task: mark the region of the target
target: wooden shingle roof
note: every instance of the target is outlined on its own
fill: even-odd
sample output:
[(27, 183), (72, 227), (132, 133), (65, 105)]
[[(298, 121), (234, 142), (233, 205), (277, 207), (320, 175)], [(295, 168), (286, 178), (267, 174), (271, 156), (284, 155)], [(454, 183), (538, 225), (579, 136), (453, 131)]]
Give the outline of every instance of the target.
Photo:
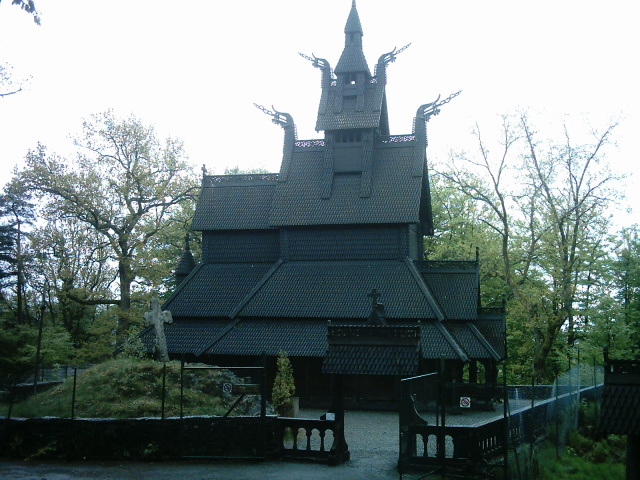
[(338, 374), (377, 375), (399, 375), (406, 376), (415, 375), (418, 371), (420, 356), (420, 326), (375, 325), (368, 323), (364, 325), (328, 325), (328, 347), (322, 368), (323, 373)]
[(280, 351), (284, 351), (291, 357), (323, 357), (326, 350), (326, 320), (313, 319), (293, 321), (278, 319), (255, 319), (249, 318), (240, 320), (228, 333), (207, 348), (203, 353), (207, 355), (246, 355), (255, 356), (260, 355), (263, 351), (270, 356), (277, 356)]
[(448, 262), (416, 261), (415, 265), (420, 272), (424, 280), (434, 294), (448, 319), (465, 320), (475, 320), (478, 315), (478, 280), (477, 263), (462, 261), (458, 262), (452, 261)]
[(365, 72), (370, 73), (362, 48), (362, 42), (363, 30), (355, 4), (351, 7), (344, 30), (345, 36), (345, 47), (335, 69), (335, 73), (356, 72)]
[(269, 228), (268, 217), (276, 184), (277, 174), (258, 174), (256, 175), (240, 175), (206, 176), (203, 179), (201, 192), (193, 218), (191, 228), (196, 231), (215, 230), (231, 230), (264, 229)]
[(234, 310), (270, 270), (273, 264), (244, 264), (200, 264), (191, 274), (174, 292), (164, 304), (162, 308), (170, 311), (174, 317), (188, 317), (211, 318), (230, 317)]
[[(341, 92), (336, 86), (328, 87), (327, 96), (327, 108), (319, 111), (316, 124), (316, 131), (326, 131), (350, 129), (376, 128), (380, 126), (382, 119), (386, 119), (387, 114), (386, 109), (384, 85), (376, 83), (368, 83), (363, 86), (363, 104), (361, 109), (357, 107), (356, 93), (355, 89), (345, 86)], [(341, 108), (339, 112), (330, 107), (335, 104), (342, 95)]]
[(361, 197), (362, 174), (334, 174), (332, 178), (331, 193), (330, 198), (322, 198), (326, 185), (326, 181), (323, 150), (319, 149), (295, 148), (287, 181), (277, 185), (269, 220), (270, 226), (298, 226), (364, 224), (415, 224), (427, 219), (421, 219), (421, 202), (429, 201), (422, 195), (427, 195), (422, 186), (422, 173), (418, 176), (414, 175), (412, 160), (414, 142), (406, 142), (375, 147), (373, 153), (370, 197)]
[[(229, 319), (203, 320), (194, 320), (183, 319), (164, 325), (167, 344), (167, 350), (170, 355), (177, 355), (182, 354), (195, 355), (211, 342), (229, 323)], [(155, 345), (155, 335), (154, 326), (149, 326), (140, 333), (140, 337), (147, 350), (152, 352)]]
[(310, 261), (286, 262), (281, 265), (240, 311), (240, 316), (255, 317), (323, 318), (368, 318), (370, 307), (366, 300), (366, 295), (374, 288), (381, 289), (384, 284), (383, 298), (389, 318), (435, 318), (436, 314), (430, 303), (430, 299), (426, 296), (405, 262), (400, 260), (377, 261)]
[(611, 360), (606, 362), (605, 369), (605, 382), (602, 400), (599, 429), (602, 433), (625, 435), (640, 435), (640, 360)]
[(505, 313), (503, 308), (481, 308), (478, 315), (478, 319), (473, 322), (475, 326), (487, 340), (498, 354), (501, 359), (506, 358), (506, 351), (505, 338), (506, 332)]
[(410, 376), (417, 374), (420, 354), (414, 347), (381, 345), (373, 346), (353, 346), (339, 345), (330, 347), (322, 367), (322, 373), (332, 373), (360, 375), (393, 375)]
[[(173, 323), (165, 326), (169, 354), (212, 355), (236, 355), (259, 356), (263, 352), (274, 357), (282, 350), (292, 357), (308, 357), (323, 358), (328, 351), (326, 319), (241, 318), (231, 319), (186, 319), (176, 318)], [(362, 374), (393, 374), (401, 367), (402, 375), (411, 375), (420, 356), (426, 359), (436, 359), (441, 358), (466, 361), (470, 359), (496, 359), (489, 350), (463, 326), (444, 323), (435, 320), (420, 321), (420, 332), (419, 347), (403, 345), (377, 345), (378, 350), (367, 352), (371, 345), (361, 346), (352, 350), (336, 344), (328, 357), (327, 368), (347, 370), (353, 374), (357, 368)], [(148, 326), (140, 335), (147, 349), (152, 352), (155, 339), (153, 328)], [(365, 326), (364, 320), (358, 321), (344, 319), (332, 322), (336, 325)], [(417, 324), (405, 320), (392, 322), (392, 326), (409, 327)], [(365, 368), (365, 359), (381, 358), (380, 362)], [(358, 366), (348, 367), (349, 359), (356, 362)]]

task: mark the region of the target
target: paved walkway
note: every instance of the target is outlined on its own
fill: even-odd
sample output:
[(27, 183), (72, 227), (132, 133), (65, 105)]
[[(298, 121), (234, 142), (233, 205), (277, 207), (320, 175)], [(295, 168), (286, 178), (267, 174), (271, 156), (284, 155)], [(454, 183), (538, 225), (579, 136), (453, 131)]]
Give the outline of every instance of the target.
[[(254, 463), (238, 462), (168, 462), (164, 463), (82, 462), (14, 462), (0, 461), (0, 479), (5, 480), (172, 480), (180, 479), (199, 480), (271, 480), (287, 478), (310, 480), (376, 480), (399, 479), (396, 467), (398, 456), (398, 414), (394, 412), (366, 412), (355, 411), (345, 413), (346, 441), (350, 447), (351, 461), (335, 467), (309, 462), (258, 462)], [(309, 410), (301, 412), (301, 417), (318, 418), (322, 411)], [(423, 475), (403, 475), (403, 479), (415, 480)]]

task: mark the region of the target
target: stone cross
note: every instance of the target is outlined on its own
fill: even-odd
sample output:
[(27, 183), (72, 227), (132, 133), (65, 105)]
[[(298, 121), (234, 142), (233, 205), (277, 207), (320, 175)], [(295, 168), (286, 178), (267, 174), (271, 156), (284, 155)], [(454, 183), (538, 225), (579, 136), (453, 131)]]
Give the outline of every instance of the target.
[(169, 358), (168, 354), (165, 334), (164, 329), (164, 323), (173, 323), (171, 312), (167, 310), (165, 311), (161, 311), (158, 297), (153, 297), (150, 302), (151, 311), (144, 313), (145, 326), (154, 326), (156, 340), (155, 344), (154, 355), (156, 360), (162, 362), (168, 362)]

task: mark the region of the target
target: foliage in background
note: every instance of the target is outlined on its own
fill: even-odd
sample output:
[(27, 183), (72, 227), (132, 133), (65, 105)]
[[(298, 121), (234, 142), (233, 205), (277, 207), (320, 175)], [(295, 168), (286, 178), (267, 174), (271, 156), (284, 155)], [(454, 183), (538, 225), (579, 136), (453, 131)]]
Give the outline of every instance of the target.
[[(104, 112), (84, 122), (82, 135), (75, 140), (78, 150), (77, 158), (70, 159), (48, 154), (43, 146), (29, 152), (26, 158), (26, 167), (20, 174), (20, 180), (45, 203), (47, 213), (57, 219), (72, 219), (97, 238), (96, 245), (102, 245), (117, 275), (106, 295), (103, 289), (86, 292), (67, 292), (68, 298), (85, 306), (116, 305), (120, 308), (117, 327), (118, 339), (125, 341), (131, 318), (126, 314), (132, 307), (132, 294), (136, 289), (142, 268), (138, 261), (151, 239), (175, 222), (181, 205), (194, 202), (197, 182), (192, 174), (180, 141), (170, 138), (163, 141), (157, 138), (154, 129), (132, 116), (125, 119), (116, 118), (112, 112)], [(150, 267), (154, 259), (147, 259)]]
[(292, 366), (286, 352), (281, 351), (278, 355), (277, 362), (277, 369), (272, 392), (272, 405), (277, 414), (283, 416), (292, 416), (292, 411), (291, 398), (295, 393), (295, 386)]
[(556, 457), (556, 449), (552, 446), (547, 446), (541, 450), (538, 461), (540, 468), (539, 480), (545, 480), (580, 479), (589, 480), (596, 478), (611, 480), (623, 480), (625, 476), (626, 441), (624, 437), (613, 435), (602, 437), (598, 434), (597, 427), (599, 416), (599, 403), (589, 402), (583, 400), (580, 407), (579, 424), (579, 429), (570, 432), (567, 446), (560, 456)]
[[(564, 127), (558, 139), (542, 140), (525, 113), (514, 116), (504, 116), (496, 134), (488, 135), (477, 124), (474, 133), (478, 147), (477, 152), (457, 152), (433, 175), (434, 221), (440, 236), (426, 240), (425, 249), (430, 258), (452, 258), (465, 259), (470, 257), (473, 245), (480, 247), (482, 298), (484, 306), (496, 306), (504, 294), (507, 302), (508, 342), (511, 364), (519, 366), (516, 375), (530, 377), (532, 369), (539, 378), (549, 380), (557, 369), (567, 369), (567, 352), (574, 348), (583, 348), (593, 355), (597, 353), (589, 336), (605, 318), (600, 315), (600, 299), (615, 295), (615, 287), (610, 280), (614, 275), (613, 246), (607, 209), (617, 197), (615, 183), (620, 178), (609, 170), (605, 157), (612, 140), (615, 123), (599, 131), (591, 129), (589, 136), (581, 137)], [(622, 331), (621, 317), (616, 317), (614, 330)]]

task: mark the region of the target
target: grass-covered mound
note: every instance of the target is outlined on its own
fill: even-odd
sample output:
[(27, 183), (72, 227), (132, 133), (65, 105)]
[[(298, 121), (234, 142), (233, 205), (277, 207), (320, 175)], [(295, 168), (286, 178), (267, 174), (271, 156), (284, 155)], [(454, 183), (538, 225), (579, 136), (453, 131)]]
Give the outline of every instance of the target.
[[(133, 418), (161, 416), (162, 400), (163, 364), (151, 361), (122, 358), (105, 362), (78, 374), (75, 398), (75, 418)], [(239, 379), (227, 370), (203, 370), (185, 370), (183, 401), (183, 415), (223, 415), (238, 398), (221, 392), (224, 382), (241, 383)], [(12, 417), (42, 417), (47, 416), (67, 418), (71, 416), (73, 384), (73, 378), (68, 378), (63, 384), (41, 393), (13, 406)], [(180, 415), (180, 362), (166, 363), (165, 417)], [(233, 411), (234, 415), (259, 413), (259, 397), (246, 397)]]

